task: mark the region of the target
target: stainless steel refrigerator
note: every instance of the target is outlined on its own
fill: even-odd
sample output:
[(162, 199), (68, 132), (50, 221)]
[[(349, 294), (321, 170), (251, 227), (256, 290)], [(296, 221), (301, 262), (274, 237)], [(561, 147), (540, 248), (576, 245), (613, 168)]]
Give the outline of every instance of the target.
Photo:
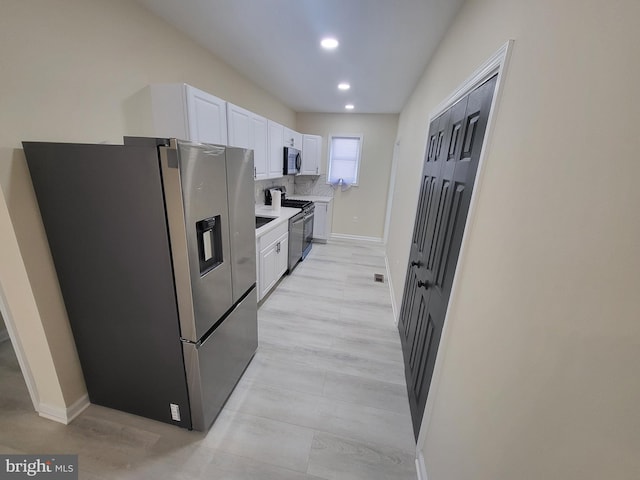
[(204, 431), (210, 427), (257, 349), (257, 321), (253, 157), (252, 150), (191, 143), (175, 139), (125, 138), (125, 145), (22, 142), (91, 402), (188, 428)]

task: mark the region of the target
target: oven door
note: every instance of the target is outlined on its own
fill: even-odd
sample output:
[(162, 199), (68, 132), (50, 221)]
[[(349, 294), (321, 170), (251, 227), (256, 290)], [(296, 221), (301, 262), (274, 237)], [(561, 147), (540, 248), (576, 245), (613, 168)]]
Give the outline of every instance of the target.
[(313, 206), (305, 215), (304, 219), (303, 238), (303, 244), (302, 259), (306, 258), (310, 251), (312, 247), (313, 234), (314, 212)]
[(301, 212), (291, 218), (289, 226), (289, 240), (288, 263), (288, 270), (290, 274), (302, 258), (302, 253), (304, 242), (304, 214)]

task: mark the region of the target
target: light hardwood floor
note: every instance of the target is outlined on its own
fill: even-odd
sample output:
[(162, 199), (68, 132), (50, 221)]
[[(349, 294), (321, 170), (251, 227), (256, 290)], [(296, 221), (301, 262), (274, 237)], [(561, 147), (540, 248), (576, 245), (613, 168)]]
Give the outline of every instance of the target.
[(338, 480), (415, 479), (415, 447), (406, 392), (400, 343), (393, 321), (388, 284), (373, 283), (373, 273), (385, 273), (383, 247), (334, 241), (325, 245), (314, 245), (311, 253), (290, 276), (286, 276), (259, 308), (259, 350), (208, 434), (189, 431), (102, 407), (92, 405), (67, 427), (41, 418), (34, 413), (10, 343), (0, 344), (0, 453), (79, 453), (80, 479), (179, 479)]

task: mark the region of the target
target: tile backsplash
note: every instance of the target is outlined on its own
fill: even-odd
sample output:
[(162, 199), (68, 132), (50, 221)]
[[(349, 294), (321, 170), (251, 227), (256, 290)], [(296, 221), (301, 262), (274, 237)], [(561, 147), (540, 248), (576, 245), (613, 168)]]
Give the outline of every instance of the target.
[(264, 204), (264, 190), (276, 186), (285, 185), (287, 194), (326, 196), (330, 197), (334, 197), (334, 192), (331, 186), (326, 183), (326, 175), (314, 176), (303, 175), (299, 176), (288, 175), (281, 178), (255, 181), (255, 204)]
[(274, 186), (278, 186), (285, 185), (287, 194), (293, 194), (295, 190), (294, 189), (294, 175), (287, 175), (281, 178), (262, 180), (255, 181), (255, 204), (264, 204), (264, 190), (270, 188)]
[(300, 195), (312, 195), (333, 197), (334, 193), (333, 189), (330, 185), (326, 183), (326, 175), (324, 174), (317, 176), (310, 176), (304, 175), (295, 177), (295, 186), (294, 193)]

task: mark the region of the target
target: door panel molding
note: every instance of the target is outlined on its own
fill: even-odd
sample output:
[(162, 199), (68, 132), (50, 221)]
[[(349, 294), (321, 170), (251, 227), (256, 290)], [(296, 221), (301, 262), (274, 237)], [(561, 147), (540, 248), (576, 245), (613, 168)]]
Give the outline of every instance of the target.
[[(478, 193), (481, 188), (481, 184), (484, 162), (492, 136), (495, 116), (502, 95), (505, 74), (508, 68), (509, 61), (513, 48), (514, 40), (509, 40), (504, 44), (443, 101), (433, 110), (429, 117), (430, 123), (487, 80), (496, 75), (497, 79), (484, 135), (473, 189), (466, 219), (464, 232), (468, 231), (473, 221)], [(429, 392), (420, 426), (416, 449), (416, 463), (419, 471), (427, 473), (422, 452), (426, 439), (426, 435), (434, 409), (434, 399), (437, 395), (438, 387), (442, 373), (442, 366), (448, 345), (451, 323), (446, 314), (440, 340), (434, 368), (429, 387)], [(455, 224), (459, 218), (460, 212), (456, 212), (460, 205), (460, 201), (451, 203), (454, 220), (444, 227), (443, 235), (447, 237), (443, 243), (441, 252), (442, 258), (438, 258), (439, 265), (436, 266), (436, 282), (441, 285), (444, 280), (441, 276), (444, 270), (444, 266), (449, 259), (448, 249), (451, 242)], [(454, 272), (454, 277), (448, 302), (446, 306), (447, 313), (457, 294), (458, 279), (456, 274), (458, 269), (463, 262), (466, 251), (467, 235), (462, 238), (457, 266)], [(465, 142), (457, 138), (457, 148), (463, 149)], [(431, 148), (431, 139), (427, 136), (427, 145)], [(463, 139), (466, 135), (468, 128), (463, 128)], [(445, 148), (447, 159), (449, 159), (449, 148)], [(462, 194), (456, 185), (455, 192)], [(460, 157), (462, 161), (465, 157), (461, 152)], [(439, 340), (432, 338), (432, 343)], [(420, 386), (425, 389), (425, 384)]]

